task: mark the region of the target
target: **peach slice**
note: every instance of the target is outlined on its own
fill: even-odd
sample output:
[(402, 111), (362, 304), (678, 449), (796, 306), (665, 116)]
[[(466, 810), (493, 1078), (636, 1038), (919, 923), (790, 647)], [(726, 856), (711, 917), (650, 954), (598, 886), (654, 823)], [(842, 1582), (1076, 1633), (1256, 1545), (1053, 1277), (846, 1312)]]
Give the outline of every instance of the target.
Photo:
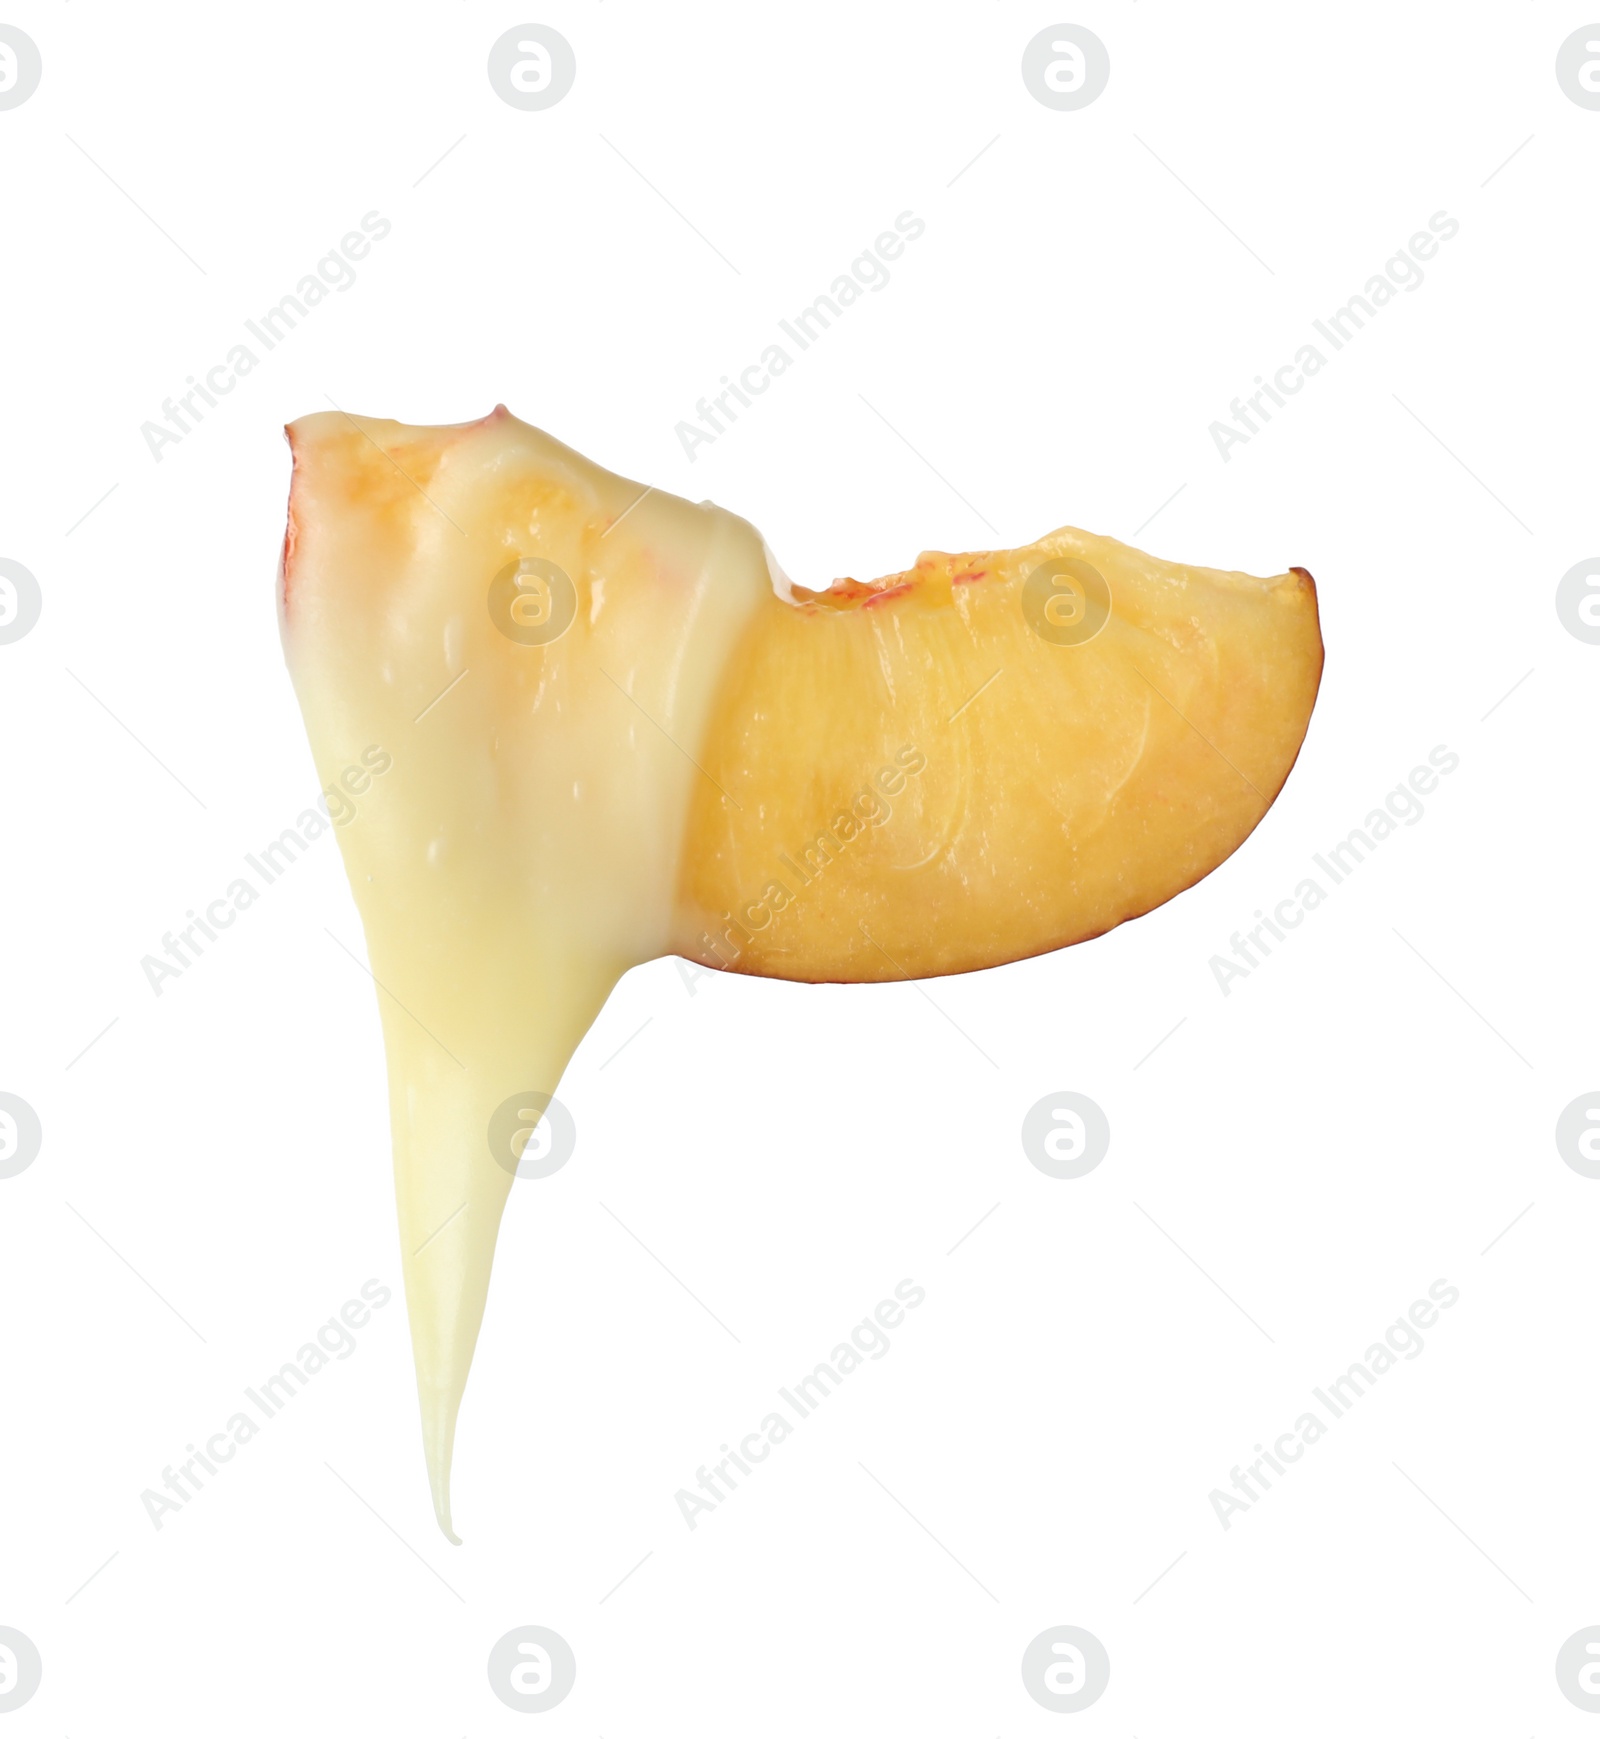
[(762, 610), (729, 667), (702, 753), (680, 883), (678, 951), (705, 963), (780, 978), (855, 982), (972, 971), (1091, 938), (1183, 891), (1229, 856), (1265, 813), (1295, 760), (1317, 691), (1322, 657), (1313, 581), (1302, 569), (1268, 580), (1165, 563), (1108, 539), (1064, 528), (1021, 550), (961, 555), (924, 554), (911, 571), (866, 585), (850, 582)]
[[(387, 754), (393, 766), (348, 812), (338, 834), (376, 978), (388, 1060), (397, 1203), (429, 1476), (438, 1522), (449, 1538), (451, 1449), (505, 1199), (572, 1054), (622, 973), (662, 954), (784, 979), (863, 981), (976, 970), (1087, 939), (1174, 896), (1224, 860), (1255, 827), (1286, 778), (1308, 724), (1323, 662), (1314, 588), (1303, 569), (1267, 579), (1167, 563), (1100, 536), (1064, 529), (1018, 551), (924, 556), (903, 575), (816, 592), (791, 585), (747, 521), (617, 478), (500, 408), (477, 424), (428, 428), (322, 412), (290, 425), (294, 473), (279, 585), (285, 653), (324, 785)], [(565, 1139), (555, 1107), (540, 1139)]]

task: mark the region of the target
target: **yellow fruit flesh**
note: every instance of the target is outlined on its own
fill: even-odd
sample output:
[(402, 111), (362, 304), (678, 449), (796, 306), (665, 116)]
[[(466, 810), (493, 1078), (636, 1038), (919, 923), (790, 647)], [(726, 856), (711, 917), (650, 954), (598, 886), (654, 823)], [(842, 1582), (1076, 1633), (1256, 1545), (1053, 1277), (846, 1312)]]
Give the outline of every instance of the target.
[[(478, 423), (431, 430), (325, 412), (291, 426), (295, 466), (280, 602), (286, 654), (323, 784), (332, 785), (375, 744), (393, 764), (337, 835), (364, 927), (384, 1025), (400, 1236), (431, 1488), (440, 1525), (450, 1538), (449, 1471), (455, 1422), (483, 1312), (496, 1235), (516, 1164), (490, 1151), (490, 1121), (513, 1095), (555, 1093), (568, 1060), (622, 972), (666, 952), (785, 978), (871, 980), (984, 967), (1084, 938), (1169, 898), (1220, 862), (1256, 824), (1291, 766), (1314, 700), (1322, 655), (1309, 576), (1259, 580), (1166, 564), (1109, 541), (1065, 530), (1024, 551), (930, 558), (894, 581), (793, 595), (747, 522), (619, 479), (500, 410)], [(1111, 585), (1111, 616), (1093, 640), (1053, 645), (1024, 621), (1021, 589), (1042, 560), (1086, 558)], [(555, 564), (571, 591), (571, 625), (542, 644), (513, 637), (490, 614), (491, 583), (522, 557)]]
[[(1298, 572), (1267, 580), (1162, 562), (1111, 540), (1065, 529), (1023, 550), (923, 557), (915, 569), (867, 588), (762, 609), (748, 627), (709, 732), (685, 858), (678, 950), (705, 963), (805, 981), (918, 977), (991, 966), (1089, 938), (1172, 897), (1215, 867), (1248, 835), (1282, 785), (1300, 745), (1318, 685), (1322, 657), (1312, 581)], [(1029, 573), (1063, 556), (1085, 560), (1108, 581), (1113, 606), (1102, 629), (1081, 645), (1046, 641), (1026, 622), (1020, 599)], [(896, 758), (926, 764), (904, 775)]]

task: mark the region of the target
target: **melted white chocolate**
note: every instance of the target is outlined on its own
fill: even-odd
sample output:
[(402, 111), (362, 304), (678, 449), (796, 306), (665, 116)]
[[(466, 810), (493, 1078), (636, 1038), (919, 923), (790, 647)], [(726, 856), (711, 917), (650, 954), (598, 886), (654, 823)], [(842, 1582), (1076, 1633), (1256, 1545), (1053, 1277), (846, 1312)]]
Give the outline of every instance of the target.
[[(709, 714), (728, 658), (752, 612), (773, 597), (774, 580), (759, 534), (735, 515), (649, 491), (607, 472), (500, 410), (480, 424), (430, 431), (326, 412), (291, 425), (295, 467), (281, 609), (286, 652), (321, 779), (332, 782), (372, 744), (389, 751), (394, 766), (339, 837), (378, 986), (386, 1047), (399, 1229), (430, 1483), (439, 1524), (451, 1540), (449, 1475), (456, 1419), (484, 1309), (497, 1231), (514, 1172), (492, 1155), (487, 1132), (496, 1109), (520, 1092), (555, 1093), (566, 1064), (622, 972), (668, 951), (684, 830)], [(555, 563), (572, 582), (575, 620), (549, 644), (519, 644), (492, 621), (487, 597), (495, 575), (526, 556)], [(517, 616), (532, 626), (563, 601), (532, 587)]]

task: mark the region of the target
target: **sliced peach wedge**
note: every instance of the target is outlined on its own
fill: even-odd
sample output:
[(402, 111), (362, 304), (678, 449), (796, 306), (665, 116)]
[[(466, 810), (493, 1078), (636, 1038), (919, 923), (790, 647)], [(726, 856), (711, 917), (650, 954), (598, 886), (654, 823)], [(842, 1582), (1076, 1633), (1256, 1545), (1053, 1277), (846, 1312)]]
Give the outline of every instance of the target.
[(1264, 579), (1161, 561), (1109, 539), (1065, 528), (1019, 550), (924, 556), (902, 575), (815, 592), (789, 583), (753, 526), (712, 504), (695, 505), (611, 474), (500, 408), (479, 423), (431, 428), (322, 412), (290, 425), (293, 473), (280, 583), (280, 618), (288, 663), (323, 784), (353, 792), (338, 834), (380, 990), (402, 1252), (431, 1487), (439, 1524), (450, 1539), (449, 1470), (457, 1414), (484, 1308), (499, 1218), (543, 1115), (542, 1143), (568, 1140), (554, 1096), (567, 1062), (623, 972), (665, 953), (748, 973), (807, 981), (881, 981), (991, 967), (1092, 937), (1173, 897), (1222, 862), (1256, 826), (1289, 774), (1313, 709), (1323, 659), (1314, 586), (1303, 569)]

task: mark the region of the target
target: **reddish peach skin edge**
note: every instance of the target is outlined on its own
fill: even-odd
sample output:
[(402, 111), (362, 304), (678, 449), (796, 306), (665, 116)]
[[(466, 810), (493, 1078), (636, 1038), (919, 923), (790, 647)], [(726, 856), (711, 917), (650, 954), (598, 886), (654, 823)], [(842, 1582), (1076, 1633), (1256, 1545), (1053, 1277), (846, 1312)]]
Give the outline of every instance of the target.
[(300, 452), (295, 439), (293, 425), (285, 425), (284, 435), (291, 452), (291, 474), (287, 504), (285, 531), (281, 547), (276, 579), (276, 598), (281, 629), (286, 629), (288, 622), (289, 600), (289, 581), (298, 537), (297, 492), (296, 486), (300, 467)]
[[(284, 435), (291, 454), (291, 473), (287, 505), (286, 527), (277, 572), (277, 596), (281, 623), (287, 624), (294, 557), (299, 538), (298, 489), (303, 486), (303, 442), (297, 440), (295, 423), (284, 426)], [(478, 419), (455, 424), (437, 426), (442, 431), (460, 435), (512, 417), (508, 407), (501, 402), (489, 413)], [(341, 411), (348, 421), (362, 433), (356, 419)], [(373, 444), (381, 454), (385, 451), (374, 440)]]

